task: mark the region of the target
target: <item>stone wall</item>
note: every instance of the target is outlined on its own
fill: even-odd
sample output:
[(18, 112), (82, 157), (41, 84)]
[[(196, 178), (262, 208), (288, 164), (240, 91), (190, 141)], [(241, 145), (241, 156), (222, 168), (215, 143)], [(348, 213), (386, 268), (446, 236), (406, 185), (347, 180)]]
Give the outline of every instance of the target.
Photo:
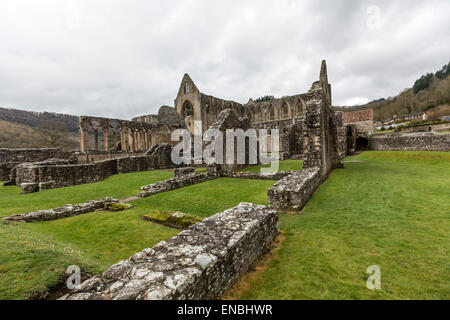
[(369, 139), (369, 150), (386, 151), (390, 150), (407, 151), (442, 151), (446, 152), (450, 151), (450, 134), (425, 134), (421, 135), (413, 134), (411, 135), (398, 136), (396, 135), (389, 135), (380, 137), (376, 136), (371, 136)]
[(22, 162), (7, 162), (5, 163), (0, 163), (0, 181), (1, 181), (5, 182), (10, 180), (10, 176), (11, 172), (15, 167), (21, 163)]
[(108, 204), (115, 203), (119, 203), (119, 200), (111, 198), (107, 198), (100, 200), (93, 200), (83, 203), (75, 205), (68, 204), (67, 206), (51, 209), (43, 210), (39, 210), (35, 212), (30, 212), (1, 218), (4, 220), (26, 222), (45, 221), (54, 220), (86, 213), (95, 211), (100, 209), (104, 209)]
[(59, 298), (65, 300), (112, 299), (130, 300), (134, 299), (163, 300), (184, 299), (188, 300), (205, 299), (218, 299), (247, 271), (257, 258), (261, 256), (279, 232), (277, 212), (268, 209), (264, 206), (247, 203), (242, 203), (237, 206), (203, 220), (203, 222), (195, 224), (169, 240), (161, 242), (152, 248), (146, 249), (112, 266), (100, 276), (93, 277), (83, 282), (70, 294)]
[(268, 195), (269, 207), (282, 211), (300, 211), (311, 197), (322, 181), (320, 172), (321, 172), (320, 168), (316, 167), (305, 169), (299, 171), (295, 171), (291, 174), (276, 182), (268, 191)]
[(94, 152), (96, 151), (91, 151), (88, 153), (83, 153), (79, 152), (75, 154), (77, 161), (78, 164), (92, 163), (94, 162), (111, 159), (134, 156), (140, 156), (144, 154), (144, 152), (131, 152), (119, 151), (115, 152), (111, 151), (107, 152), (103, 151)]
[(63, 159), (68, 159), (73, 156), (73, 152), (66, 152), (60, 149), (54, 148), (44, 148), (40, 149), (36, 148), (26, 149), (12, 149), (0, 148), (0, 181), (9, 181), (11, 172), (13, 168), (22, 163), (31, 162), (39, 162), (54, 158)]
[(345, 143), (345, 129), (342, 125), (341, 113), (333, 111), (327, 100), (327, 95), (325, 90), (314, 85), (308, 93), (309, 98), (306, 107), (306, 114), (303, 138), (303, 150), (305, 159), (303, 163), (303, 168), (318, 167), (321, 169), (321, 175), (324, 179), (332, 169), (343, 167), (341, 161), (345, 155), (346, 148), (341, 144)]
[(263, 174), (255, 172), (237, 172), (230, 174), (225, 173), (221, 176), (224, 176), (234, 178), (248, 179), (265, 180), (279, 180), (293, 173), (295, 171), (282, 171), (272, 174)]
[(17, 162), (21, 163), (28, 162), (38, 162), (53, 158), (65, 159), (69, 159), (73, 154), (73, 152), (66, 152), (60, 149), (54, 148), (46, 148), (38, 149), (40, 148), (22, 149), (10, 149), (0, 148), (0, 163), (11, 162)]
[(358, 122), (369, 121), (373, 121), (373, 110), (371, 109), (367, 109), (365, 110), (354, 111), (348, 112), (343, 112), (343, 121), (345, 124)]
[(208, 175), (203, 173), (198, 173), (192, 172), (194, 173), (190, 173), (182, 175), (178, 175), (173, 178), (157, 182), (140, 188), (142, 191), (137, 195), (140, 197), (147, 197), (156, 194), (169, 191), (188, 186), (203, 182), (212, 178)]
[(22, 189), (22, 193), (27, 193), (68, 186), (97, 182), (117, 173), (126, 173), (173, 167), (170, 157), (172, 147), (167, 144), (153, 146), (148, 152), (148, 155), (124, 158), (112, 159), (89, 164), (72, 164), (38, 163), (27, 163), (19, 165), (15, 169), (15, 183)]

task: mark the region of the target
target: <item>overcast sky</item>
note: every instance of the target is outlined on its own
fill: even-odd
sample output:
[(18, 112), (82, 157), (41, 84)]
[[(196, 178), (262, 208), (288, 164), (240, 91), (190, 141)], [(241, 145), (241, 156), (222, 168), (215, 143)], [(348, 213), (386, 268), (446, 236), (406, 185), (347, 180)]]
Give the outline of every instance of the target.
[(161, 105), (172, 105), (183, 74), (187, 71), (202, 92), (226, 99), (246, 103), (248, 99), (270, 94), (278, 97), (306, 92), (318, 78), (321, 59), (327, 59), (329, 80), (332, 84), (334, 105), (352, 105), (383, 97), (393, 96), (412, 84), (422, 74), (439, 69), (450, 60), (450, 1), (317, 1), (279, 1), (241, 1), (192, 0), (180, 1), (106, 0), (73, 1), (55, 0), (0, 0), (0, 106), (39, 111), (52, 111), (80, 115), (93, 115), (128, 119), (138, 115), (155, 113)]

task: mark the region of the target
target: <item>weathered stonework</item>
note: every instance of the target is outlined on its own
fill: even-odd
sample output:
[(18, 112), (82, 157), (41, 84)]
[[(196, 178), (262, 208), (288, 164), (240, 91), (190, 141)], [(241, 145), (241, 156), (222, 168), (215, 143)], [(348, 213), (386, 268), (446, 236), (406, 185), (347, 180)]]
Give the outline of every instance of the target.
[(179, 176), (169, 179), (157, 182), (140, 188), (142, 191), (137, 195), (140, 197), (147, 197), (156, 194), (169, 191), (187, 186), (193, 185), (199, 183), (204, 182), (213, 178), (213, 177), (209, 176), (206, 174), (193, 172)]
[(397, 150), (400, 151), (442, 151), (446, 152), (450, 151), (450, 134), (413, 134), (404, 136), (390, 135), (381, 137), (372, 135), (369, 139), (369, 149), (379, 151)]
[(185, 229), (196, 223), (200, 223), (203, 219), (199, 217), (188, 214), (181, 212), (167, 212), (155, 211), (143, 216), (143, 220), (149, 221), (155, 223), (161, 224), (172, 228), (181, 229)]
[(95, 211), (101, 209), (108, 209), (109, 206), (114, 203), (119, 203), (119, 200), (111, 198), (107, 198), (100, 200), (94, 200), (88, 201), (84, 203), (73, 205), (69, 204), (63, 207), (45, 210), (39, 210), (35, 212), (31, 212), (1, 218), (4, 220), (16, 221), (25, 222), (46, 221), (58, 219), (82, 214)]
[(68, 186), (90, 183), (101, 181), (110, 176), (119, 173), (126, 173), (173, 167), (170, 156), (172, 148), (171, 145), (165, 144), (153, 146), (145, 155), (141, 156), (120, 158), (107, 160), (86, 164), (69, 164), (61, 160), (33, 163), (25, 163), (17, 166), (14, 170), (14, 179), (17, 186), (21, 188), (23, 193), (27, 193)]
[(269, 207), (282, 211), (300, 211), (311, 197), (321, 183), (321, 170), (317, 167), (311, 167), (313, 168), (304, 169), (299, 171), (295, 171), (291, 174), (276, 182), (268, 191), (268, 195)]
[(366, 121), (373, 121), (373, 109), (365, 109), (367, 110), (362, 110), (346, 112), (343, 112), (343, 120), (344, 124), (361, 122)]
[(65, 159), (67, 160), (73, 157), (73, 152), (66, 152), (60, 149), (54, 148), (46, 148), (16, 149), (12, 149), (0, 148), (0, 181), (9, 181), (11, 172), (16, 166), (23, 163), (32, 162), (41, 162), (50, 159)]
[(217, 299), (239, 279), (249, 268), (252, 264), (268, 247), (279, 232), (277, 212), (268, 209), (264, 206), (247, 203), (242, 203), (237, 206), (217, 214), (198, 223), (181, 232), (176, 236), (166, 241), (161, 242), (152, 248), (144, 250), (112, 266), (100, 276), (96, 276), (85, 281), (81, 284), (70, 294), (59, 298), (66, 300), (109, 299), (126, 300), (136, 299), (161, 300), (184, 299), (190, 300), (201, 299)]
[(223, 176), (235, 178), (247, 179), (266, 180), (279, 180), (293, 173), (295, 171), (281, 171), (271, 174), (264, 174), (253, 172), (237, 172), (230, 174), (224, 174)]
[(54, 148), (42, 148), (20, 149), (12, 149), (0, 148), (0, 163), (9, 162), (17, 162), (21, 163), (28, 162), (38, 162), (53, 158), (64, 159), (69, 159), (73, 154), (73, 152), (66, 152), (60, 149)]
[(175, 168), (174, 171), (174, 178), (178, 178), (195, 172), (195, 168), (193, 167), (185, 167), (181, 168)]

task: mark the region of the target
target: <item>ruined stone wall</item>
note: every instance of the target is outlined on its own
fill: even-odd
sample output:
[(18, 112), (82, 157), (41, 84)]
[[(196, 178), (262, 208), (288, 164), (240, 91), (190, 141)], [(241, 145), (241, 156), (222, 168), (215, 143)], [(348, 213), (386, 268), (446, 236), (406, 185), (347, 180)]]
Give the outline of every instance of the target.
[(373, 109), (366, 109), (368, 110), (363, 110), (347, 112), (343, 112), (343, 120), (344, 124), (359, 122), (369, 121), (373, 121)]
[(249, 269), (252, 264), (267, 248), (279, 232), (278, 215), (274, 210), (269, 210), (264, 206), (247, 203), (242, 203), (237, 206), (208, 218), (190, 227), (171, 239), (161, 242), (150, 249), (146, 249), (112, 266), (100, 276), (92, 277), (81, 284), (70, 294), (60, 298), (65, 300), (110, 299), (122, 300), (127, 299), (169, 300), (178, 299), (192, 300), (201, 299), (218, 299)]
[(107, 208), (108, 204), (119, 203), (119, 200), (111, 198), (104, 198), (106, 199), (88, 201), (84, 203), (73, 205), (69, 204), (63, 207), (53, 208), (54, 209), (41, 210), (1, 218), (4, 220), (26, 222), (47, 221), (59, 219), (82, 214), (95, 211), (101, 209)]
[(68, 186), (90, 183), (101, 181), (110, 176), (119, 173), (125, 173), (173, 167), (170, 157), (172, 147), (169, 145), (158, 145), (149, 150), (148, 155), (123, 158), (111, 159), (89, 164), (68, 164), (46, 163), (27, 163), (17, 166), (15, 170), (15, 183), (22, 189), (22, 193), (27, 193)]
[(380, 137), (372, 135), (369, 139), (369, 150), (386, 151), (390, 150), (407, 151), (442, 151), (446, 152), (450, 151), (450, 134), (428, 134), (418, 135), (412, 134), (414, 135), (407, 135), (401, 136), (395, 135), (391, 135)]
[(216, 120), (218, 116), (223, 110), (230, 109), (234, 110), (239, 116), (243, 116), (243, 105), (233, 101), (224, 100), (216, 97), (200, 93), (201, 120), (203, 121), (203, 131), (207, 130)]
[(13, 168), (22, 163), (31, 162), (39, 162), (54, 158), (63, 159), (68, 159), (73, 156), (73, 152), (67, 152), (60, 149), (54, 148), (46, 148), (38, 149), (40, 148), (22, 149), (12, 149), (0, 148), (0, 181), (9, 181), (11, 172)]
[(73, 152), (67, 152), (60, 149), (54, 148), (48, 148), (14, 149), (10, 149), (0, 148), (0, 163), (13, 162), (17, 162), (21, 163), (28, 162), (38, 162), (53, 158), (64, 159), (70, 158), (73, 154)]
[(304, 117), (303, 116), (293, 119), (288, 119), (268, 121), (263, 122), (251, 123), (251, 127), (258, 130), (261, 129), (266, 129), (269, 135), (275, 129), (279, 129), (279, 140), (280, 138), (279, 149), (280, 153), (285, 153), (289, 156), (302, 153), (302, 142), (304, 123)]
[(287, 176), (293, 173), (293, 171), (281, 171), (271, 174), (264, 174), (253, 172), (238, 172), (227, 174), (223, 174), (222, 176), (234, 178), (246, 179), (265, 180), (279, 180), (286, 176)]
[(113, 159), (132, 156), (139, 156), (144, 154), (144, 152), (131, 152), (119, 151), (115, 152), (111, 151), (107, 152), (103, 151), (94, 152), (96, 151), (92, 151), (88, 153), (81, 153), (79, 152), (75, 154), (77, 161), (78, 165), (79, 164), (91, 163), (104, 160)]
[(304, 116), (306, 111), (306, 102), (307, 98), (306, 94), (299, 94), (291, 96), (285, 96), (285, 97), (268, 101), (259, 102), (255, 103), (251, 98), (248, 103), (245, 105), (244, 114), (251, 119), (252, 123), (264, 122), (278, 120), (295, 119)]
[(21, 163), (22, 162), (7, 162), (5, 163), (0, 163), (0, 181), (5, 182), (10, 180), (10, 176), (12, 169)]
[(140, 188), (142, 191), (137, 195), (140, 197), (146, 197), (160, 193), (169, 191), (188, 186), (203, 182), (204, 182), (213, 178), (203, 173), (192, 172), (187, 174), (179, 175), (173, 178), (157, 182)]
[(324, 179), (330, 171), (334, 168), (342, 167), (341, 159), (345, 156), (345, 149), (340, 144), (344, 143), (345, 128), (343, 128), (340, 114), (333, 111), (327, 101), (326, 92), (322, 89), (313, 87), (308, 93), (309, 98), (305, 108), (307, 108), (305, 122), (303, 140), (303, 151), (305, 159), (303, 165), (304, 168), (315, 167), (321, 168), (321, 174)]
[(322, 180), (320, 167), (312, 167), (310, 168), (296, 171), (276, 182), (268, 191), (268, 195), (269, 207), (282, 211), (300, 211), (305, 205), (319, 186)]

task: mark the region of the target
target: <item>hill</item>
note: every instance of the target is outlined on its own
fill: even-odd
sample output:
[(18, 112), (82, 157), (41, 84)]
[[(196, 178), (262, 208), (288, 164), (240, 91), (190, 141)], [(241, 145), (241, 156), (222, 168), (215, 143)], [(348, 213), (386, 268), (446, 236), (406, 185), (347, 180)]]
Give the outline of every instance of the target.
[(382, 120), (391, 118), (395, 115), (400, 116), (418, 114), (424, 112), (430, 113), (434, 116), (444, 115), (443, 113), (450, 114), (450, 63), (435, 73), (429, 73), (416, 80), (412, 88), (406, 89), (395, 97), (378, 99), (370, 102), (364, 105), (349, 107), (342, 106), (334, 108), (343, 111), (352, 111), (372, 108), (374, 112), (374, 120)]
[(24, 125), (0, 120), (0, 148), (31, 148), (54, 147), (59, 147), (70, 151), (78, 149), (79, 142), (78, 141), (78, 136), (71, 132), (66, 132), (60, 135), (56, 143), (52, 143), (48, 138), (48, 134), (44, 132), (41, 128), (33, 128)]
[(31, 128), (36, 128), (40, 125), (49, 121), (61, 123), (66, 127), (68, 131), (73, 133), (78, 132), (78, 125), (79, 117), (71, 115), (48, 112), (37, 112), (21, 110), (4, 108), (0, 108), (0, 120), (24, 125)]

